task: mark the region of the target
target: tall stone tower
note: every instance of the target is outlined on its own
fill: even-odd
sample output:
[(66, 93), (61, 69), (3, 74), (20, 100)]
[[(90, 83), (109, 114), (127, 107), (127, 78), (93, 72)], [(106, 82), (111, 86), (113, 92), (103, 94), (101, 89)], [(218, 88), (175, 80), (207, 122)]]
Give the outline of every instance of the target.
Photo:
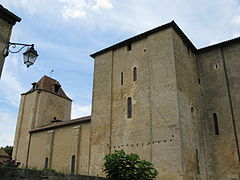
[(59, 82), (49, 77), (44, 76), (36, 83), (32, 83), (32, 88), (27, 92), (22, 94), (21, 99), (19, 112), (16, 130), (14, 142), (13, 158), (21, 162), (24, 167), (27, 163), (28, 159), (29, 143), (31, 138), (29, 131), (34, 128), (38, 128), (50, 124), (52, 120), (56, 119), (58, 120), (65, 121), (70, 119), (71, 111), (71, 100), (64, 92)]
[(156, 169), (161, 172), (158, 179), (165, 180), (197, 179), (200, 169), (204, 177), (201, 126), (199, 119), (198, 86), (196, 55), (195, 56), (196, 49), (174, 22), (171, 23), (164, 25), (124, 41), (91, 55), (95, 59), (94, 72), (93, 106), (92, 108), (91, 135), (90, 174), (96, 175), (100, 172), (103, 165), (104, 155), (122, 149), (129, 153), (138, 153), (143, 159), (151, 161)]

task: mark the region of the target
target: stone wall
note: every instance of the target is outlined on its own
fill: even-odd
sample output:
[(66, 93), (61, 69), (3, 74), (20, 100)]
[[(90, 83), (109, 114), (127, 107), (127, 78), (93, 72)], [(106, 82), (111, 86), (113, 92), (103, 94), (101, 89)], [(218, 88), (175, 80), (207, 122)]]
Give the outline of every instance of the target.
[(177, 87), (178, 101), (179, 119), (180, 127), (181, 145), (182, 167), (182, 172), (185, 180), (191, 179), (189, 180), (195, 179), (199, 177), (205, 178), (204, 154), (202, 146), (202, 130), (200, 116), (199, 118), (200, 113), (199, 92), (200, 86), (198, 80), (197, 66), (195, 52), (193, 52), (191, 48), (187, 46), (179, 35), (175, 32), (173, 33), (174, 45), (174, 50), (176, 69)]
[(27, 156), (29, 149), (29, 144), (30, 136), (29, 131), (35, 128), (51, 123), (54, 117), (61, 120), (69, 120), (71, 111), (71, 101), (56, 95), (52, 93), (39, 90), (37, 90), (30, 93), (24, 94), (22, 95), (20, 105), (16, 130), (14, 142), (13, 158), (21, 162), (24, 167), (26, 166), (27, 162)]
[(75, 155), (74, 172), (77, 174), (88, 175), (89, 165), (89, 152), (90, 130), (90, 123), (80, 123), (50, 130), (46, 130), (38, 132), (31, 133), (31, 138), (29, 152), (28, 163), (28, 167), (35, 168), (45, 168), (45, 161), (48, 157), (48, 168), (54, 169), (54, 170), (66, 173), (71, 173), (72, 156)]
[(22, 19), (18, 17), (11, 12), (6, 9), (0, 4), (0, 79), (1, 77), (2, 71), (5, 59), (5, 58), (3, 55), (3, 53), (8, 44), (8, 42), (10, 41), (11, 31), (12, 33), (12, 28), (15, 24), (16, 22), (20, 22), (21, 20)]
[(0, 77), (1, 79), (1, 75), (4, 62), (5, 58), (4, 58), (2, 53), (6, 47), (7, 43), (8, 42), (9, 42), (11, 34), (12, 29), (12, 25), (10, 24), (5, 20), (1, 18), (0, 19)]
[(0, 175), (1, 179), (12, 180), (41, 180), (45, 179), (52, 180), (105, 180), (105, 178), (99, 177), (89, 176), (70, 174), (62, 174), (50, 172), (33, 170), (26, 169), (22, 169), (16, 168), (18, 169), (8, 168), (0, 168)]
[[(239, 72), (240, 63), (239, 59), (240, 55), (240, 43), (233, 43), (226, 46), (217, 46), (213, 48), (204, 49), (198, 53), (197, 59), (198, 61), (199, 77), (201, 81), (201, 91), (202, 115), (202, 119), (204, 131), (204, 143), (207, 171), (209, 180), (226, 180), (239, 179), (240, 174), (239, 157), (237, 149), (237, 141), (239, 144), (240, 126), (240, 112), (239, 108), (240, 104), (240, 98), (239, 94), (240, 84), (240, 70)], [(215, 124), (213, 114), (216, 114), (219, 134), (216, 131), (216, 122)]]
[[(181, 170), (182, 164), (180, 140), (177, 88), (173, 40), (173, 29), (166, 29), (166, 30), (153, 34), (147, 37), (116, 49), (102, 54), (95, 58), (94, 75), (93, 102), (91, 128), (91, 132), (90, 175), (96, 175), (102, 173), (101, 168), (103, 164), (103, 159), (105, 155), (116, 150), (122, 149), (129, 153), (134, 153), (139, 154), (142, 159), (151, 161), (160, 174), (158, 178), (164, 180), (181, 179)], [(132, 118), (127, 118), (127, 98), (132, 97)], [(137, 68), (137, 80), (133, 81), (133, 69)], [(131, 50), (127, 48), (131, 45)]]

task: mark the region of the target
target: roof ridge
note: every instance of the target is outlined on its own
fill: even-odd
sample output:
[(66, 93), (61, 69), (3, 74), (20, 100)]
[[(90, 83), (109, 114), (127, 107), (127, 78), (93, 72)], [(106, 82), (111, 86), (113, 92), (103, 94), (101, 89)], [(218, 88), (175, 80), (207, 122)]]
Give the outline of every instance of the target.
[(198, 49), (198, 52), (204, 51), (210, 49), (214, 48), (218, 46), (223, 46), (233, 43), (240, 41), (240, 36), (230, 39), (217, 43), (207, 46), (203, 47)]
[(175, 22), (174, 20), (173, 20), (168, 23), (161, 25), (157, 27), (144, 32), (127, 39), (108, 47), (94, 53), (90, 55), (92, 58), (96, 57), (96, 56), (106, 52), (110, 50), (116, 49), (123, 46), (128, 44), (129, 43), (134, 42), (140, 39), (142, 39), (148, 36), (157, 32), (159, 32), (163, 30), (167, 29), (171, 27), (175, 30), (178, 35), (180, 35), (185, 42), (185, 43), (189, 45), (189, 46), (194, 52), (198, 50), (197, 49), (184, 33), (180, 28)]
[[(49, 92), (51, 93), (59, 96), (69, 100), (72, 101), (66, 94), (61, 86), (61, 85), (57, 80), (47, 76), (48, 75), (44, 75), (40, 80), (34, 83), (33, 82), (33, 87), (28, 91), (25, 93), (22, 94), (27, 94), (32, 92), (36, 90), (44, 91)], [(58, 87), (55, 86), (58, 85)]]

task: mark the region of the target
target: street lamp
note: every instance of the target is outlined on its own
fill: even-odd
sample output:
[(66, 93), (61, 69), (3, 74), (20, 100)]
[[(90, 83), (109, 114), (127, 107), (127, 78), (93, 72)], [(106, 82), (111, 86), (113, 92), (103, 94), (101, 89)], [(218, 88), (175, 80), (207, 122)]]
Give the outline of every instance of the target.
[[(24, 64), (28, 65), (26, 66), (28, 67), (34, 64), (37, 57), (38, 57), (38, 53), (37, 52), (34, 48), (34, 44), (27, 44), (17, 43), (13, 43), (9, 42), (7, 46), (3, 52), (3, 56), (6, 57), (8, 56), (9, 52), (12, 53), (16, 53), (20, 52), (23, 48), (28, 47), (26, 51), (26, 52), (23, 53), (23, 56)], [(10, 51), (10, 47), (12, 48), (16, 48), (18, 46), (23, 46), (20, 49), (15, 51), (11, 50)]]

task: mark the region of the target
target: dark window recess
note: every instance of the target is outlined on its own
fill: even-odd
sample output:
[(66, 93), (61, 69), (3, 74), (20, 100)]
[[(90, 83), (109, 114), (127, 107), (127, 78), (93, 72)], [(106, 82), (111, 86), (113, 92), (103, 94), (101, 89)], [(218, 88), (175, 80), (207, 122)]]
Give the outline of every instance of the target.
[(132, 118), (132, 98), (130, 97), (128, 97), (127, 102), (127, 116), (128, 118)]
[(38, 83), (35, 82), (33, 83), (32, 84), (32, 89), (35, 90), (36, 88), (36, 84)]
[(134, 67), (133, 72), (133, 81), (136, 81), (137, 79), (137, 69), (138, 68)]
[(45, 166), (44, 166), (46, 170), (48, 167), (48, 157), (46, 157), (45, 160)]
[(190, 55), (190, 50), (188, 46), (187, 47), (188, 55)]
[(132, 44), (130, 43), (128, 44), (127, 45), (127, 51), (131, 51), (132, 49)]
[(72, 155), (71, 164), (71, 173), (74, 174), (75, 172), (75, 158), (76, 160), (75, 155)]
[(123, 71), (121, 74), (121, 85), (123, 85)]
[(199, 163), (198, 150), (196, 148), (196, 168), (197, 174), (200, 174), (200, 168)]
[(218, 64), (214, 64), (214, 68), (217, 69), (219, 68)]
[(219, 135), (219, 130), (218, 121), (217, 114), (215, 113), (213, 113), (213, 118), (215, 131), (215, 135)]
[(61, 85), (55, 84), (54, 87), (54, 92), (57, 93), (59, 92)]
[(191, 108), (191, 112), (193, 113), (194, 112), (194, 108), (192, 106)]
[(198, 78), (198, 83), (201, 84), (201, 80), (199, 79)]

